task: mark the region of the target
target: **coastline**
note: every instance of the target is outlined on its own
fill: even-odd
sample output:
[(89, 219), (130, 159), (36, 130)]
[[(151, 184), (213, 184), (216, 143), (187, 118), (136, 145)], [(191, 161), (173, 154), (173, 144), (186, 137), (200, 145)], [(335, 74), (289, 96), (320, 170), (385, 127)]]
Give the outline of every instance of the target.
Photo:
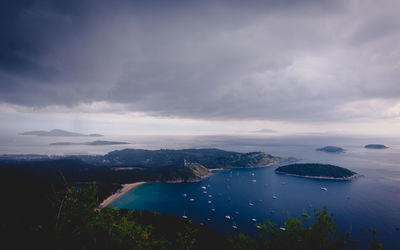
[(98, 207), (98, 209), (102, 209), (102, 208), (106, 207), (129, 191), (136, 187), (137, 187), (148, 182), (134, 182), (136, 183), (126, 184), (122, 184), (122, 189), (118, 190), (113, 194), (105, 199)]
[(288, 173), (279, 171), (275, 171), (275, 173), (285, 175), (299, 177), (313, 179), (333, 180), (338, 180), (345, 181), (354, 179), (363, 176), (359, 174), (355, 174), (351, 176), (347, 177), (336, 177), (318, 176), (309, 176), (293, 174)]

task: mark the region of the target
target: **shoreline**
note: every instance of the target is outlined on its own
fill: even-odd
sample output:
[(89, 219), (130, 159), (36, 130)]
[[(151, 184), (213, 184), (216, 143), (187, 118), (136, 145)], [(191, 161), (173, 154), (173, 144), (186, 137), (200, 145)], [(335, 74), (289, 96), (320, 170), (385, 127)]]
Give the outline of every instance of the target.
[(357, 174), (355, 174), (351, 176), (347, 177), (336, 177), (318, 176), (309, 176), (293, 174), (279, 171), (275, 171), (275, 173), (285, 175), (299, 177), (311, 179), (315, 179), (332, 180), (338, 180), (345, 181), (354, 179), (362, 176), (363, 175)]
[(122, 189), (117, 190), (116, 192), (105, 199), (98, 207), (98, 209), (101, 209), (108, 206), (109, 205), (114, 201), (121, 197), (129, 191), (143, 184), (148, 183), (143, 181), (144, 182), (138, 182), (127, 184), (122, 184)]

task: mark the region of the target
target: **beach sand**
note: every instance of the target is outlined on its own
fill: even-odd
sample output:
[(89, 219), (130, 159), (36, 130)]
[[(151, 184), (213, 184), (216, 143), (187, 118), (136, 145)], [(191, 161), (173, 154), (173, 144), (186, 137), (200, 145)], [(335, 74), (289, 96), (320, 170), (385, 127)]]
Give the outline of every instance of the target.
[(122, 189), (118, 190), (118, 191), (107, 198), (97, 207), (100, 209), (106, 207), (114, 201), (119, 198), (132, 189), (138, 186), (147, 183), (145, 182), (135, 182), (137, 183), (126, 184), (122, 184)]

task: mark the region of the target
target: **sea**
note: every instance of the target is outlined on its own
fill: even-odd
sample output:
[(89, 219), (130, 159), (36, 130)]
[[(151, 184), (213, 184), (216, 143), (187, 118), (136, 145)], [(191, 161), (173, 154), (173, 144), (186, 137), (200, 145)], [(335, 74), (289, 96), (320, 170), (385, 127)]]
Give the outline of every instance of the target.
[[(132, 143), (127, 145), (89, 146), (49, 146), (54, 142), (79, 142), (90, 141), (94, 138), (62, 138), (12, 135), (2, 135), (0, 139), (0, 154), (38, 154), (57, 155), (80, 154), (104, 154), (113, 150), (129, 148), (159, 149), (212, 148), (241, 152), (261, 151), (277, 156), (298, 158), (298, 162), (331, 164), (347, 168), (362, 175), (356, 179), (349, 181), (311, 179), (277, 174), (273, 171), (279, 166), (257, 168), (216, 171), (208, 178), (196, 183), (173, 183), (151, 182), (139, 186), (112, 203), (112, 207), (155, 211), (163, 214), (180, 217), (185, 216), (189, 219), (205, 225), (223, 234), (234, 235), (240, 232), (255, 236), (259, 233), (256, 224), (271, 220), (283, 228), (287, 216), (296, 217), (306, 214), (312, 218), (315, 209), (321, 210), (325, 205), (333, 216), (341, 232), (351, 232), (353, 237), (359, 241), (361, 249), (367, 247), (367, 229), (377, 230), (377, 237), (384, 245), (386, 249), (400, 249), (400, 140), (395, 138), (361, 137), (310, 135), (286, 137), (272, 136), (231, 136), (225, 135), (203, 136), (135, 136), (105, 137), (100, 140), (122, 141)], [(317, 151), (315, 149), (329, 145), (343, 147), (346, 152), (338, 154)], [(364, 148), (364, 145), (373, 143), (385, 144), (390, 148), (381, 150)]]

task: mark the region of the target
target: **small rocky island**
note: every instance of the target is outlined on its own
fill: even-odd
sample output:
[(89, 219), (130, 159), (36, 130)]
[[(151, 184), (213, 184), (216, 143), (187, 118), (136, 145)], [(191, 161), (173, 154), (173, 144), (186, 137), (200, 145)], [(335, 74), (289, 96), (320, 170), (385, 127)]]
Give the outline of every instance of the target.
[(370, 144), (363, 146), (368, 149), (387, 149), (388, 147), (384, 145), (380, 144)]
[(349, 180), (358, 177), (359, 175), (351, 170), (333, 165), (327, 164), (305, 163), (301, 163), (299, 164), (292, 164), (279, 167), (274, 171), (278, 174), (282, 174), (295, 176), (307, 178), (325, 179), (342, 180)]
[(340, 147), (332, 146), (327, 146), (325, 147), (316, 149), (316, 151), (321, 151), (331, 153), (340, 153), (344, 152), (344, 149)]

